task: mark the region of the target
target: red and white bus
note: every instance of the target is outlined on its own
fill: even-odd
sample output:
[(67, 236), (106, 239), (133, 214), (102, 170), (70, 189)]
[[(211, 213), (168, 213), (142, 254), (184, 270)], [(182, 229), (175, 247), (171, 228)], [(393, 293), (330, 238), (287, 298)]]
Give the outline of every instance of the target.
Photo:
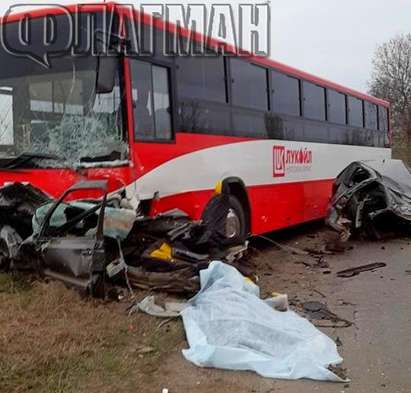
[(34, 61), (41, 48), (31, 47), (32, 58), (9, 50), (10, 44), (16, 38), (23, 19), (32, 21), (31, 29), (41, 29), (40, 19), (48, 14), (56, 18), (58, 29), (66, 28), (61, 8), (10, 16), (2, 21), (3, 33), (9, 47), (0, 49), (0, 187), (11, 182), (25, 182), (55, 197), (79, 180), (108, 179), (110, 192), (120, 192), (147, 214), (153, 215), (178, 207), (197, 220), (218, 191), (230, 193), (231, 209), (227, 220), (230, 237), (263, 233), (325, 217), (334, 178), (352, 161), (390, 158), (389, 103), (262, 57), (236, 55), (236, 49), (209, 39), (211, 53), (215, 47), (221, 48), (211, 56), (165, 56), (167, 39), (184, 43), (191, 38), (198, 43), (203, 37), (159, 20), (114, 4), (67, 7), (68, 11), (80, 19), (92, 15), (99, 24), (103, 8), (109, 7), (116, 16), (115, 26), (121, 26), (122, 42), (130, 42), (128, 35), (137, 22), (154, 33), (154, 51), (151, 56), (131, 54), (121, 44), (116, 57), (96, 56), (86, 51), (80, 55), (51, 53), (49, 69)]

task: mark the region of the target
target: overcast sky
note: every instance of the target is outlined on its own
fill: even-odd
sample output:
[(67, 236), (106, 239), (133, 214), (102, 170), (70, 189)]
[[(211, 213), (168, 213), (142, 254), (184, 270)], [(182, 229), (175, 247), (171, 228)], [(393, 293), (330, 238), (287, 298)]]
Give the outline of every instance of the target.
[[(271, 0), (272, 17), (271, 42), (271, 57), (282, 62), (361, 91), (366, 91), (372, 67), (371, 60), (377, 45), (386, 41), (398, 34), (411, 32), (411, 0), (275, 0)], [(53, 1), (25, 1), (19, 3), (50, 3), (67, 4), (76, 2), (71, 0)], [(0, 11), (3, 15), (8, 6), (20, 2), (2, 0), (0, 6)], [(247, 1), (223, 1), (237, 7), (239, 3), (247, 3)], [(132, 4), (133, 0), (117, 2)], [(157, 1), (148, 0), (143, 3), (156, 3)], [(208, 5), (218, 1), (204, 1)], [(168, 3), (178, 3), (180, 0), (173, 0)], [(198, 4), (201, 0), (191, 2)], [(181, 3), (190, 3), (188, 0)], [(83, 3), (88, 1), (79, 1)]]

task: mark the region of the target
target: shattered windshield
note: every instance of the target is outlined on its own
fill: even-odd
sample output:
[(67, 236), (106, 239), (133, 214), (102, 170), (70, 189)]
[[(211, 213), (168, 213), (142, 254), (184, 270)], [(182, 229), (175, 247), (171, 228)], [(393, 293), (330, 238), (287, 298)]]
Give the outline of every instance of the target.
[(116, 83), (112, 92), (103, 94), (97, 93), (96, 86), (98, 59), (94, 57), (78, 58), (69, 56), (52, 59), (50, 70), (27, 59), (19, 59), (18, 67), (12, 70), (4, 62), (0, 75), (0, 168), (14, 167), (16, 161), (23, 156), (30, 159), (24, 159), (24, 167), (75, 167), (94, 163), (111, 162), (127, 159), (127, 149), (123, 124), (122, 97), (119, 75), (115, 76)]

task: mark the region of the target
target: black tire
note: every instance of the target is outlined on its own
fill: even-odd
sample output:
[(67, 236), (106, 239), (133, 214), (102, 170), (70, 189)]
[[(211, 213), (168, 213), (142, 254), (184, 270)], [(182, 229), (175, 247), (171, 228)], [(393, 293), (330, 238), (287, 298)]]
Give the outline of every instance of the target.
[[(228, 200), (230, 209), (235, 215), (238, 219), (239, 223), (239, 227), (238, 232), (235, 236), (229, 236), (229, 233), (227, 233), (227, 245), (236, 245), (244, 243), (246, 240), (249, 232), (247, 218), (243, 206), (239, 200), (234, 196), (230, 195)], [(227, 222), (229, 219), (228, 214), (227, 216)]]
[(6, 243), (3, 239), (0, 239), (0, 271), (4, 271), (8, 270), (8, 269), (10, 262), (9, 258), (8, 247)]

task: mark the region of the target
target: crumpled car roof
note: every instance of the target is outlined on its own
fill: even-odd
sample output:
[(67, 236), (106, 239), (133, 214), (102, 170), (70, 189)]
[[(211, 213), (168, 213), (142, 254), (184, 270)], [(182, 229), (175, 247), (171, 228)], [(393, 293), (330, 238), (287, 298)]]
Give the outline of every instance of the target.
[[(402, 160), (376, 160), (374, 161), (359, 161), (351, 163), (337, 178), (334, 185), (334, 193), (330, 205), (327, 219), (327, 223), (334, 229), (345, 234), (344, 239), (348, 238), (354, 230), (367, 230), (379, 219), (389, 219), (392, 228), (393, 218), (398, 220), (398, 224), (408, 221), (411, 226), (411, 170)], [(372, 228), (373, 232), (377, 234), (376, 228)]]

